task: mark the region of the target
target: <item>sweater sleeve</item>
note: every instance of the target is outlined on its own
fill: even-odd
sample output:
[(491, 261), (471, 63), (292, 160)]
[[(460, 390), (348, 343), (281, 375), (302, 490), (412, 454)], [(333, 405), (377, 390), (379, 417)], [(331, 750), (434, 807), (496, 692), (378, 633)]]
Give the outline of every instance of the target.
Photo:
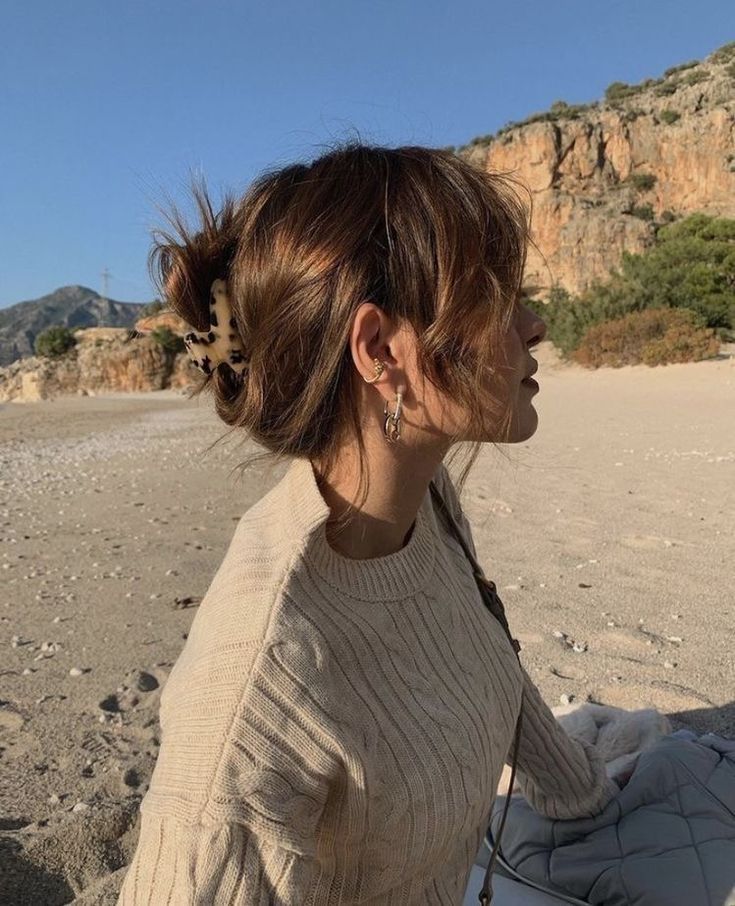
[[(519, 752), (517, 761), (516, 782), (524, 797), (537, 812), (547, 817), (561, 819), (592, 817), (600, 813), (619, 792), (617, 784), (607, 776), (605, 763), (595, 746), (582, 739), (570, 736), (553, 714), (523, 666), (522, 721)], [(512, 744), (505, 762), (510, 765), (513, 757)]]
[(185, 823), (171, 815), (143, 813), (137, 850), (124, 878), (116, 906), (162, 906), (167, 903), (185, 906), (249, 906), (262, 903), (294, 906), (303, 902), (304, 891), (311, 888), (316, 862), (241, 824), (233, 822), (210, 825)]
[(137, 847), (124, 878), (116, 906), (213, 906), (247, 906), (258, 904), (293, 906), (304, 902), (305, 891), (310, 891), (324, 867), (320, 844), (321, 818), (328, 795), (331, 764), (327, 753), (314, 741), (314, 725), (297, 663), (305, 660), (305, 646), (276, 634), (249, 644), (221, 644), (205, 652), (185, 653), (169, 676), (160, 701), (161, 746), (149, 788), (140, 806), (141, 819)]
[[(620, 791), (618, 785), (607, 776), (605, 763), (597, 749), (587, 741), (570, 736), (556, 719), (522, 664), (523, 679), (522, 724), (515, 783), (534, 810), (547, 817), (563, 819), (592, 816), (599, 813)], [(441, 464), (436, 474), (438, 487), (459, 523), (470, 548), (478, 560), (470, 524), (461, 507), (456, 490), (445, 466)], [(505, 764), (512, 764), (513, 750), (512, 744)]]

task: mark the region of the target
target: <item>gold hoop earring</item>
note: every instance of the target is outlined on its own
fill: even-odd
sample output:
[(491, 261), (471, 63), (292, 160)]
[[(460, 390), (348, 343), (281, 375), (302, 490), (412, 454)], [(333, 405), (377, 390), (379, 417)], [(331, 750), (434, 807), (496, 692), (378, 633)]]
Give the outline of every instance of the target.
[(370, 384), (374, 383), (379, 379), (383, 372), (385, 368), (385, 363), (376, 358), (373, 359), (375, 372), (376, 372), (374, 377), (370, 379), (364, 379), (366, 383)]
[(396, 396), (396, 408), (394, 413), (390, 413), (388, 407), (388, 401), (385, 402), (384, 411), (385, 416), (383, 430), (386, 440), (390, 443), (396, 443), (400, 438), (400, 426), (401, 410), (403, 393), (399, 389)]

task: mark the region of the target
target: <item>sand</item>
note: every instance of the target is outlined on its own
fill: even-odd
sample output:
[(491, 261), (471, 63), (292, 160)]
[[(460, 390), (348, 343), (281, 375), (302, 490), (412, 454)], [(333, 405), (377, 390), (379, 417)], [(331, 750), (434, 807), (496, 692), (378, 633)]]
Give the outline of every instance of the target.
[[(236, 520), (283, 474), (260, 464), (239, 481), (231, 469), (255, 448), (233, 435), (207, 453), (207, 446), (226, 432), (206, 399), (190, 400), (176, 391), (62, 399), (0, 406), (0, 784), (0, 904), (113, 904), (137, 839), (138, 807), (157, 757), (159, 696), (196, 610), (229, 544)], [(496, 581), (525, 665), (549, 703), (593, 701), (627, 708), (656, 707), (678, 726), (735, 735), (735, 599), (732, 588), (735, 457), (735, 359), (729, 346), (718, 359), (690, 364), (591, 371), (560, 363), (547, 342), (538, 349), (540, 391), (534, 398), (540, 427), (528, 442), (504, 447), (508, 459), (488, 445), (472, 471), (462, 499), (486, 573)]]

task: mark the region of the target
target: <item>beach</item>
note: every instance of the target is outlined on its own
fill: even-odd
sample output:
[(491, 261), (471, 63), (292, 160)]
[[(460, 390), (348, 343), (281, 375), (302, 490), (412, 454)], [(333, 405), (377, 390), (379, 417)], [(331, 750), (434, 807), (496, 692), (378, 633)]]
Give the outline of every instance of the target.
[[(240, 477), (235, 466), (258, 449), (218, 420), (206, 395), (194, 401), (175, 390), (4, 404), (0, 409), (0, 751), (0, 904), (113, 904), (137, 839), (137, 811), (157, 757), (159, 694), (186, 638), (192, 618), (228, 547), (237, 521), (281, 476), (286, 466), (255, 465)], [(655, 707), (678, 725), (735, 736), (735, 596), (733, 592), (735, 473), (735, 361), (731, 347), (715, 360), (665, 366), (588, 369), (560, 362), (547, 341), (538, 347), (537, 433), (526, 442), (497, 450), (486, 444), (461, 495), (481, 563), (498, 588), (526, 667), (550, 706), (591, 700), (628, 709)]]

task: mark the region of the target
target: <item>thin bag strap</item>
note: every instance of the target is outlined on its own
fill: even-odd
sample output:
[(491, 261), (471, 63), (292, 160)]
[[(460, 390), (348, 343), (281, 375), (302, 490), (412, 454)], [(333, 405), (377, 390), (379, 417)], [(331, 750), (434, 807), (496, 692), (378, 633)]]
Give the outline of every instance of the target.
[[(450, 531), (460, 543), (473, 568), (473, 572), (483, 601), (491, 612), (500, 622), (519, 660), (521, 647), (520, 643), (512, 635), (505, 614), (504, 605), (497, 594), (495, 583), (485, 577), (484, 573), (469, 547), (461, 531), (438, 489), (432, 479), (429, 486), (433, 497)], [(516, 771), (522, 721), (522, 706), (518, 716), (515, 732), (512, 764), (508, 790), (497, 838), (492, 850), (479, 896), (480, 906), (487, 906), (493, 898), (492, 875), (510, 802)]]
[(521, 649), (520, 643), (512, 635), (506, 618), (504, 606), (497, 593), (495, 583), (484, 575), (482, 568), (474, 556), (462, 533), (441, 494), (432, 479), (430, 483), (431, 493), (449, 526), (450, 530), (462, 546), (467, 557), (472, 565), (474, 575), (486, 604), (495, 617), (499, 620), (517, 656)]

